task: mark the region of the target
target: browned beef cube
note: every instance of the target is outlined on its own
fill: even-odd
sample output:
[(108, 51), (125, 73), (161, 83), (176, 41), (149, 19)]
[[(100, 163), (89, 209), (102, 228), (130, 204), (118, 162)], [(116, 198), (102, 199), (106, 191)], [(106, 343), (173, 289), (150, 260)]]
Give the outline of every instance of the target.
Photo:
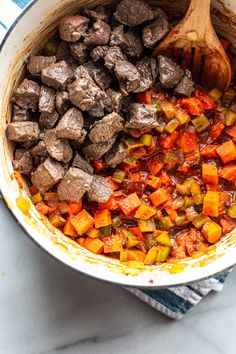
[(123, 51), (126, 55), (131, 57), (135, 57), (139, 58), (143, 52), (143, 48), (144, 50), (142, 39), (138, 32), (133, 30), (128, 30), (125, 35), (127, 40), (127, 44), (125, 44), (122, 46), (121, 47)]
[(124, 125), (124, 121), (122, 117), (118, 114), (114, 112), (106, 116), (102, 119), (99, 121), (95, 122), (94, 126), (93, 127), (90, 131), (89, 136), (90, 140), (94, 143), (98, 143), (103, 142), (110, 140), (113, 136), (122, 130)]
[(30, 116), (30, 112), (26, 109), (19, 107), (21, 106), (15, 105), (13, 107), (13, 114), (12, 121), (14, 122), (18, 122), (29, 121), (31, 117)]
[(122, 162), (126, 158), (128, 154), (128, 150), (124, 145), (122, 142), (118, 144), (115, 144), (111, 150), (105, 155), (105, 161), (109, 166), (114, 167)]
[(57, 91), (56, 98), (56, 108), (60, 115), (62, 115), (68, 110), (70, 101), (69, 99), (69, 95), (67, 91)]
[(137, 26), (146, 21), (149, 20), (153, 19), (154, 15), (154, 12), (145, 0), (123, 0), (117, 5), (116, 10), (114, 14), (115, 18), (120, 22), (131, 27)]
[(173, 91), (179, 95), (184, 96), (191, 97), (193, 92), (195, 88), (195, 85), (193, 81), (192, 82), (191, 72), (188, 70), (186, 70), (185, 74), (181, 80), (177, 85)]
[(125, 55), (123, 54), (121, 50), (118, 46), (113, 46), (115, 47), (110, 47), (108, 51), (105, 54), (104, 58), (105, 62), (105, 67), (106, 65), (107, 69), (112, 70), (114, 69), (115, 65), (118, 61), (124, 61), (127, 59)]
[(71, 57), (70, 45), (71, 44), (65, 41), (61, 41), (58, 46), (57, 50), (56, 55), (57, 62), (64, 60), (69, 60), (67, 59)]
[(57, 126), (56, 127), (56, 133), (57, 137), (62, 138), (75, 140), (79, 140), (81, 137), (83, 129), (84, 123), (83, 115), (82, 115), (81, 111), (75, 108), (71, 108), (66, 112), (60, 120)]
[(161, 85), (165, 88), (172, 88), (176, 86), (184, 75), (184, 71), (175, 63), (170, 59), (162, 55), (159, 55), (158, 57), (159, 69), (159, 73)]
[(61, 39), (68, 42), (76, 42), (87, 32), (89, 20), (88, 18), (83, 16), (77, 15), (69, 15), (62, 18), (59, 29)]
[(92, 182), (89, 190), (87, 193), (88, 199), (91, 201), (102, 202), (106, 202), (111, 196), (113, 192), (111, 185), (107, 182), (105, 178), (100, 176), (93, 176)]
[(86, 69), (81, 66), (76, 69), (77, 80), (68, 86), (69, 96), (72, 103), (83, 111), (88, 111), (95, 106), (96, 103), (106, 97), (105, 92), (100, 89), (95, 83), (88, 73)]
[(154, 128), (158, 126), (157, 115), (156, 109), (154, 105), (142, 104), (136, 103), (132, 103), (129, 107), (129, 120), (124, 127), (129, 128), (141, 129), (150, 128)]
[(87, 46), (84, 43), (78, 42), (74, 43), (70, 43), (70, 45), (69, 45), (72, 56), (81, 64), (85, 63), (87, 59), (88, 54), (88, 50)]
[(95, 62), (99, 60), (100, 59), (104, 59), (106, 53), (109, 49), (109, 47), (107, 46), (98, 46), (94, 48), (93, 48), (90, 53), (90, 55), (93, 61)]
[(88, 34), (85, 35), (84, 44), (89, 47), (95, 47), (101, 45), (105, 45), (109, 43), (111, 30), (110, 26), (106, 23), (100, 20), (97, 20), (97, 21), (93, 23), (93, 28), (88, 31)]
[(108, 15), (106, 11), (107, 10), (102, 7), (96, 9), (90, 10), (92, 9), (85, 9), (84, 11), (85, 15), (86, 15), (93, 20), (101, 20), (106, 22), (108, 19)]
[(39, 55), (41, 56), (30, 56), (27, 63), (27, 68), (32, 75), (35, 76), (40, 76), (42, 70), (55, 63), (56, 61), (56, 57), (54, 56), (43, 56)]
[(104, 67), (100, 66), (97, 66), (91, 61), (86, 62), (83, 66), (87, 71), (90, 76), (101, 89), (104, 90), (108, 89), (111, 83), (112, 79), (110, 75), (105, 71)]
[(74, 161), (73, 159), (72, 167), (78, 168), (82, 170), (87, 173), (92, 175), (93, 173), (93, 167), (89, 164), (91, 163), (89, 163), (77, 153), (75, 156)]
[(32, 148), (31, 149), (31, 154), (34, 156), (47, 157), (48, 155), (48, 153), (46, 149), (44, 141), (42, 140), (43, 141), (39, 141), (37, 145), (36, 145)]
[(88, 113), (89, 117), (94, 118), (100, 118), (104, 117), (105, 113), (104, 115), (104, 105), (102, 101), (99, 101), (93, 108), (88, 111)]
[(99, 159), (107, 152), (111, 149), (116, 139), (116, 137), (114, 137), (108, 141), (104, 142), (105, 143), (90, 144), (84, 147), (83, 150), (84, 154), (90, 159)]
[(64, 174), (64, 170), (61, 164), (49, 157), (43, 163), (38, 166), (36, 170), (32, 173), (31, 178), (32, 184), (36, 187), (43, 193), (51, 188), (56, 184), (63, 178)]
[(103, 101), (105, 108), (109, 113), (114, 112), (115, 112), (119, 113), (121, 109), (122, 105), (122, 99), (123, 97), (121, 93), (111, 89), (106, 90), (106, 92), (107, 97), (103, 100)]
[(29, 174), (31, 171), (33, 167), (33, 160), (30, 151), (25, 149), (17, 149), (16, 148), (13, 162), (13, 166), (14, 170), (18, 170), (20, 173), (25, 174)]
[(39, 124), (42, 129), (52, 129), (55, 125), (59, 118), (59, 115), (57, 111), (55, 109), (52, 113), (42, 112), (39, 118)]
[(59, 62), (51, 65), (45, 69), (42, 70), (41, 75), (42, 81), (43, 83), (56, 89), (65, 89), (68, 83), (70, 82), (73, 77), (73, 71), (65, 61), (61, 61)]
[(63, 139), (59, 139), (56, 134), (55, 129), (45, 131), (44, 140), (45, 146), (48, 152), (55, 160), (64, 162), (65, 163), (69, 162), (72, 158), (73, 156), (73, 152), (70, 146), (68, 141)]
[(170, 29), (170, 26), (168, 22), (164, 17), (159, 17), (161, 18), (156, 19), (153, 23), (147, 26), (143, 29), (143, 41), (144, 45), (148, 48), (152, 48), (162, 39), (166, 36)]
[(15, 102), (21, 107), (26, 109), (30, 109), (33, 111), (35, 111), (37, 107), (38, 102), (40, 93), (40, 86), (35, 82), (31, 80), (25, 79), (23, 81), (18, 87), (15, 92), (14, 99)]
[(9, 124), (7, 128), (6, 133), (8, 139), (17, 142), (23, 142), (34, 141), (39, 139), (40, 130), (38, 124), (39, 123), (26, 121), (27, 122), (14, 122)]
[(112, 32), (111, 34), (110, 41), (110, 45), (113, 46), (118, 46), (123, 47), (128, 45), (128, 41), (124, 32), (124, 26), (122, 25), (118, 25), (120, 26), (115, 27)]
[(120, 88), (122, 93), (126, 94), (130, 92), (134, 92), (140, 85), (141, 76), (140, 75), (136, 67), (131, 63), (127, 61), (124, 61), (120, 60), (115, 63), (115, 69), (114, 69), (116, 77), (118, 78), (120, 84)]
[(154, 84), (157, 78), (158, 72), (158, 67), (157, 62), (155, 58), (145, 57), (139, 61), (137, 62), (136, 67), (139, 72), (141, 76), (141, 78), (139, 87), (134, 91), (137, 92), (142, 92), (147, 90), (151, 88)]
[(84, 194), (90, 189), (93, 178), (90, 174), (87, 173), (80, 169), (71, 167), (68, 171), (65, 176), (61, 181), (58, 186), (57, 191), (58, 196), (60, 200), (65, 200), (73, 202), (80, 202)]
[(39, 111), (42, 112), (51, 113), (54, 111), (55, 107), (55, 101), (56, 95), (54, 89), (50, 88), (46, 86), (42, 85), (41, 88), (39, 100)]

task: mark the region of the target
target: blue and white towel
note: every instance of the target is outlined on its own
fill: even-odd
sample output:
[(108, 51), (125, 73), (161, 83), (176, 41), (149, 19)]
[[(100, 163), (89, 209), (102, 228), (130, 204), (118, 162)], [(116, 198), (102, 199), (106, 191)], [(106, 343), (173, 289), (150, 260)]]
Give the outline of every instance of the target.
[[(161, 312), (172, 319), (178, 320), (182, 318), (189, 309), (200, 302), (200, 300), (210, 292), (215, 291), (220, 292), (223, 288), (224, 282), (229, 272), (228, 271), (217, 276), (206, 279), (190, 285), (186, 285), (173, 288), (168, 288), (160, 290), (142, 290), (130, 288), (126, 289), (135, 295), (155, 309)], [(1, 42), (9, 28), (22, 11), (32, 0), (0, 0), (0, 42)]]

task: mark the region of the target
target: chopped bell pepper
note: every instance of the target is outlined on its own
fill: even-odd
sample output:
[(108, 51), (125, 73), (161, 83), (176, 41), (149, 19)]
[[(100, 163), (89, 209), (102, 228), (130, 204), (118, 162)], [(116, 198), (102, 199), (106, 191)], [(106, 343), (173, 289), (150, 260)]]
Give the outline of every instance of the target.
[(32, 200), (33, 204), (35, 204), (42, 201), (43, 197), (42, 199), (42, 196), (40, 192), (38, 192), (31, 197), (31, 202)]
[(30, 204), (29, 199), (28, 201), (25, 197), (21, 196), (16, 199), (16, 203), (18, 207), (24, 214), (28, 214), (28, 212), (30, 208)]

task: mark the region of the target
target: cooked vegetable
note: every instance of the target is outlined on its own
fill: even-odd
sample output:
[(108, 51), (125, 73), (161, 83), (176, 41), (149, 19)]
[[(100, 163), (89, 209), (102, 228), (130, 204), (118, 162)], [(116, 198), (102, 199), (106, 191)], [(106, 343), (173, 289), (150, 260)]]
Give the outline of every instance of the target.
[(150, 248), (144, 260), (144, 264), (147, 265), (153, 265), (156, 261), (158, 248), (157, 247), (153, 247), (151, 248)]
[(70, 221), (71, 220), (67, 220), (64, 226), (64, 227), (63, 231), (65, 235), (73, 237), (76, 235), (76, 231), (74, 227), (72, 225)]
[(235, 165), (227, 166), (222, 168), (219, 174), (220, 177), (224, 179), (232, 182), (236, 181), (236, 163)]
[(113, 175), (113, 179), (115, 182), (120, 184), (121, 183), (122, 183), (125, 177), (125, 173), (126, 175), (125, 171), (122, 171), (117, 169), (117, 171), (116, 169)]
[(94, 238), (87, 237), (83, 243), (82, 245), (87, 249), (93, 253), (98, 254), (102, 253), (104, 245), (104, 243), (98, 238), (92, 239)]
[(164, 166), (164, 164), (156, 159), (154, 158), (149, 160), (148, 159), (147, 166), (148, 168), (151, 173), (155, 176), (159, 173)]
[(232, 161), (236, 160), (236, 146), (232, 140), (230, 140), (226, 142), (219, 146), (216, 150), (218, 154), (222, 160), (224, 164), (225, 164)]
[(202, 233), (205, 238), (206, 238), (209, 243), (216, 243), (220, 239), (222, 232), (222, 228), (215, 222), (211, 220), (205, 223), (202, 229)]
[(16, 199), (16, 203), (18, 207), (24, 214), (28, 214), (28, 212), (30, 208), (30, 203), (25, 197), (21, 196)]
[(135, 235), (131, 232), (127, 230), (122, 230), (122, 233), (124, 237), (125, 241), (126, 248), (131, 249), (129, 248), (133, 248), (139, 244), (139, 241)]
[(198, 116), (204, 113), (205, 109), (203, 104), (198, 98), (192, 97), (191, 98), (187, 98), (181, 99), (181, 102), (187, 110), (188, 110), (189, 114)]
[(230, 126), (234, 125), (234, 124), (236, 121), (236, 113), (230, 110), (229, 110), (226, 116), (226, 120), (225, 122), (226, 126)]
[(45, 45), (43, 49), (43, 53), (47, 56), (51, 56), (56, 55), (57, 49), (58, 49), (58, 45), (54, 42), (49, 40)]
[(158, 262), (163, 262), (167, 260), (170, 252), (170, 247), (164, 246), (158, 246), (158, 248), (156, 260)]
[(87, 231), (86, 234), (91, 238), (97, 238), (101, 236), (101, 231), (93, 227)]
[(102, 240), (104, 244), (104, 253), (119, 252), (123, 251), (123, 246), (122, 248), (123, 242), (123, 237), (120, 235), (111, 235), (113, 236), (104, 237)]
[(211, 164), (207, 164), (206, 163), (202, 164), (202, 177), (206, 184), (207, 183), (218, 184), (218, 172), (217, 167)]
[(146, 146), (150, 146), (152, 142), (152, 135), (150, 134), (144, 134), (140, 139), (140, 143)]
[(145, 220), (149, 219), (156, 214), (156, 209), (147, 205), (140, 205), (138, 209), (136, 211), (134, 217), (138, 219), (142, 219)]
[(139, 230), (142, 232), (151, 232), (155, 231), (156, 228), (154, 219), (152, 218), (151, 218), (147, 220), (143, 220), (139, 219), (138, 222)]
[(232, 218), (236, 218), (236, 205), (233, 205), (227, 208), (227, 215)]
[(103, 210), (98, 210), (96, 211), (94, 216), (95, 228), (100, 229), (98, 228), (102, 228), (108, 226), (112, 224), (111, 214), (109, 210), (107, 209), (101, 209)]
[(149, 196), (149, 197), (151, 201), (154, 206), (158, 206), (162, 204), (166, 201), (170, 199), (171, 198), (169, 193), (164, 188), (160, 188), (157, 190)]
[(71, 223), (79, 235), (83, 235), (85, 233), (93, 226), (94, 222), (94, 220), (92, 216), (84, 209), (82, 209), (79, 213), (70, 220)]
[(160, 235), (156, 237), (156, 239), (158, 243), (163, 245), (166, 246), (172, 247), (173, 246), (170, 240), (170, 237), (168, 233), (169, 232), (163, 231)]
[(158, 189), (156, 188), (160, 187), (161, 183), (161, 179), (158, 177), (151, 175), (148, 176), (147, 185), (149, 186), (153, 188), (154, 189)]
[(217, 101), (221, 98), (222, 94), (222, 92), (221, 92), (216, 88), (215, 88), (211, 90), (208, 95), (215, 101)]
[(192, 122), (194, 126), (197, 130), (199, 132), (201, 132), (205, 130), (210, 126), (210, 122), (204, 114), (201, 114), (201, 115), (192, 120)]
[(212, 191), (208, 191), (205, 196), (204, 198), (203, 205), (203, 211), (204, 215), (210, 216), (213, 217), (218, 217), (219, 213), (219, 193), (217, 192)]
[(125, 215), (129, 215), (133, 214), (136, 210), (141, 204), (141, 203), (136, 193), (132, 193), (134, 194), (130, 194), (130, 195), (119, 202), (119, 206), (122, 211)]

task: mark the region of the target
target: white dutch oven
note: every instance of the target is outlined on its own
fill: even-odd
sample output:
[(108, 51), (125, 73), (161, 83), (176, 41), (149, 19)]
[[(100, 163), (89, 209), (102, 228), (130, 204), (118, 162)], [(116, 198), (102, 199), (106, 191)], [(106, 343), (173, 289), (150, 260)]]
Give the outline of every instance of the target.
[[(180, 273), (176, 273), (170, 264), (156, 267), (147, 267), (142, 269), (128, 268), (117, 261), (109, 259), (99, 255), (92, 254), (64, 236), (50, 225), (47, 221), (42, 219), (32, 205), (29, 216), (24, 215), (17, 207), (16, 200), (20, 194), (28, 198), (26, 191), (20, 191), (17, 183), (13, 176), (12, 159), (12, 147), (7, 141), (5, 135), (5, 128), (10, 120), (11, 108), (11, 98), (15, 87), (20, 78), (25, 61), (31, 52), (41, 47), (52, 31), (57, 27), (60, 17), (66, 14), (78, 11), (81, 6), (91, 6), (107, 2), (106, 1), (78, 0), (34, 0), (15, 23), (5, 39), (0, 49), (0, 169), (0, 187), (3, 197), (12, 213), (30, 237), (40, 246), (57, 259), (76, 270), (99, 279), (129, 286), (150, 287), (160, 287), (177, 285), (198, 280), (209, 276), (226, 269), (236, 263), (236, 230), (228, 235), (214, 248), (210, 250), (208, 254), (196, 259), (187, 259), (178, 264), (185, 269)], [(213, 1), (213, 17), (216, 28), (220, 34), (228, 38), (236, 45), (236, 0), (220, 1)], [(185, 11), (189, 2), (171, 0), (154, 2), (174, 11)]]

